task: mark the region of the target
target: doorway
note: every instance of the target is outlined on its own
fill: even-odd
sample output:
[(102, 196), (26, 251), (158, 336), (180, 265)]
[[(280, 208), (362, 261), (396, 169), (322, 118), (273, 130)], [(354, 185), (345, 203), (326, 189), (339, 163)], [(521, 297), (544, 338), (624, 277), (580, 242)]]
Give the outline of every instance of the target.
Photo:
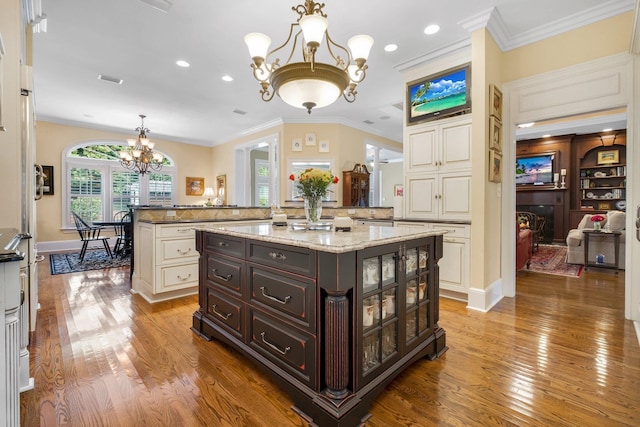
[[(629, 54), (620, 54), (549, 73), (508, 83), (503, 86), (505, 105), (506, 141), (512, 141), (504, 145), (503, 159), (504, 173), (503, 179), (502, 218), (515, 218), (515, 146), (517, 125), (520, 124), (590, 113), (633, 108), (633, 57)], [(502, 292), (504, 296), (514, 297), (516, 293), (515, 284), (515, 227), (503, 227), (502, 238)], [(631, 309), (638, 306), (640, 299), (640, 286), (634, 286), (632, 278), (640, 273), (633, 271), (633, 264), (628, 261), (625, 273), (625, 312), (627, 318), (635, 319), (640, 313)], [(638, 155), (634, 145), (634, 120), (628, 114), (626, 128), (630, 142), (627, 146), (628, 164), (628, 174), (634, 176), (633, 164)], [(627, 180), (627, 195), (629, 206), (635, 206), (638, 202), (637, 190), (632, 180)], [(640, 244), (631, 238), (626, 241), (627, 260), (631, 259)], [(627, 217), (627, 229), (632, 229), (632, 219)], [(612, 79), (621, 83), (618, 85), (605, 85)], [(563, 97), (556, 94), (559, 87), (563, 88)]]
[(278, 204), (279, 198), (278, 175), (278, 156), (279, 134), (274, 134), (242, 144), (237, 145), (234, 149), (234, 199), (238, 205), (247, 207), (252, 206), (266, 207)]

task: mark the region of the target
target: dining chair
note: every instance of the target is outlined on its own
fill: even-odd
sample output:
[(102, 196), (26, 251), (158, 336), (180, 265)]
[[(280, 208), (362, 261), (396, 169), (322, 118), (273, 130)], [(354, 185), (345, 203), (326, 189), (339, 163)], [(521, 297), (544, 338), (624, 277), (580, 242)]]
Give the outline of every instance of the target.
[(79, 215), (74, 212), (72, 212), (76, 228), (80, 236), (82, 242), (82, 246), (80, 254), (80, 261), (82, 262), (86, 254), (87, 247), (90, 242), (102, 242), (105, 249), (110, 258), (114, 257), (108, 242), (109, 237), (100, 236), (103, 227), (99, 226), (90, 225), (82, 219)]
[(127, 254), (130, 250), (131, 244), (131, 213), (128, 211), (122, 211), (114, 214), (114, 222), (115, 234), (117, 238), (115, 243), (113, 252), (116, 254), (123, 255)]

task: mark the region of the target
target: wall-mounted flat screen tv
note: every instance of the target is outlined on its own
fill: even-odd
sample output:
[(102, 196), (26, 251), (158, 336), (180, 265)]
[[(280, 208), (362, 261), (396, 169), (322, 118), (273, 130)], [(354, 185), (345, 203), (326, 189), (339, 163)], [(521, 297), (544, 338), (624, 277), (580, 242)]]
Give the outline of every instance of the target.
[(555, 164), (555, 153), (546, 153), (544, 154), (540, 154), (528, 156), (519, 156), (516, 160), (516, 185), (544, 185), (553, 184), (553, 176)]
[(471, 66), (468, 64), (411, 82), (407, 86), (407, 110), (408, 114), (407, 123), (412, 124), (423, 121), (432, 120), (464, 112), (471, 112), (470, 86), (471, 82)]

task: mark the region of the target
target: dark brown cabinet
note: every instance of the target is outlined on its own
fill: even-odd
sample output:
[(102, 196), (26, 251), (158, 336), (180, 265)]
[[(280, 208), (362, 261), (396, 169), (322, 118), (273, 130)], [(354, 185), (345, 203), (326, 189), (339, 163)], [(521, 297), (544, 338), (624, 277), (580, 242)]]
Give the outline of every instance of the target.
[(436, 358), (446, 350), (445, 331), (438, 326), (438, 261), (442, 255), (442, 235), (417, 236), (408, 232), (401, 242), (381, 244), (369, 242), (363, 249), (328, 251), (305, 248), (299, 240), (290, 245), (268, 241), (224, 235), (212, 231), (196, 230), (196, 243), (200, 254), (200, 307), (193, 315), (193, 330), (206, 338), (224, 341), (263, 366), (291, 396), (297, 412), (313, 425), (356, 426), (367, 420), (370, 403), (391, 380), (421, 357)]
[(365, 207), (369, 206), (370, 174), (364, 164), (356, 164), (352, 171), (343, 171), (343, 206), (360, 206)]

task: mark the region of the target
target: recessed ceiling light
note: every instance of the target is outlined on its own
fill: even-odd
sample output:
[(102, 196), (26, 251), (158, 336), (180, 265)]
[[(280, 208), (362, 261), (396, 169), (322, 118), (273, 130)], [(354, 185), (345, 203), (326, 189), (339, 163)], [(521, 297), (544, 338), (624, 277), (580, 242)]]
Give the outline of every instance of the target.
[(117, 77), (108, 76), (103, 74), (99, 74), (98, 77), (99, 80), (107, 81), (121, 85), (123, 82), (123, 80)]
[(518, 127), (521, 128), (527, 128), (531, 127), (536, 123), (534, 122), (529, 122), (531, 123), (527, 123), (519, 124)]
[(176, 60), (176, 65), (180, 66), (181, 67), (186, 68), (190, 67), (190, 65), (187, 61), (183, 60), (178, 60), (177, 62)]
[(387, 52), (392, 52), (397, 50), (398, 48), (399, 47), (395, 44), (389, 44), (385, 46), (384, 49)]
[(234, 80), (233, 77), (232, 77), (228, 75), (224, 75), (223, 77), (222, 75), (222, 80), (226, 82), (232, 82)]
[(425, 34), (430, 35), (436, 34), (440, 30), (440, 26), (436, 24), (432, 24), (432, 25), (427, 26), (424, 31)]

